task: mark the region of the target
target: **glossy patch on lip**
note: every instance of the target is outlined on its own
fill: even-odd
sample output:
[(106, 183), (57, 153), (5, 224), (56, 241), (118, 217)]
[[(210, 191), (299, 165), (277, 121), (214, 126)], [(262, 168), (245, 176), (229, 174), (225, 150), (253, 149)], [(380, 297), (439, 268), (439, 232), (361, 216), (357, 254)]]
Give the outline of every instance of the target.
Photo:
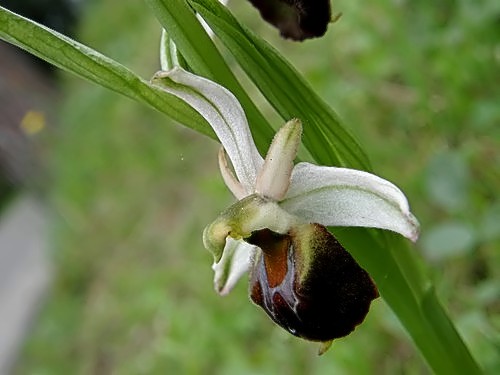
[[(372, 300), (378, 297), (377, 289), (367, 272), (362, 269), (326, 228), (318, 224), (305, 224), (291, 230), (287, 235), (278, 235), (266, 230), (255, 232), (247, 241), (261, 248), (262, 253), (255, 261), (250, 280), (250, 298), (258, 305), (279, 325), (294, 335), (313, 341), (325, 342), (348, 335), (359, 324), (364, 320)], [(273, 276), (269, 269), (280, 269), (278, 273)]]
[(328, 24), (331, 19), (330, 0), (249, 0), (257, 8), (258, 8), (262, 17), (267, 21), (279, 29), (282, 37), (300, 41), (308, 38), (319, 37), (325, 34)]

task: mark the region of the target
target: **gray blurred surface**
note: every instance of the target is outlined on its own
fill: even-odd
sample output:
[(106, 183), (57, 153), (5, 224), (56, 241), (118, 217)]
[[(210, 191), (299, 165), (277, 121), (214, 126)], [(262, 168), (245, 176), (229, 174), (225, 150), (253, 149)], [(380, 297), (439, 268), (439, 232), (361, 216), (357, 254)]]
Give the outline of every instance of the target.
[(11, 203), (0, 217), (0, 375), (9, 374), (21, 348), (24, 337), (29, 330), (38, 311), (43, 297), (47, 290), (50, 280), (50, 266), (48, 261), (47, 240), (47, 229), (48, 213), (44, 206), (31, 196), (22, 195)]

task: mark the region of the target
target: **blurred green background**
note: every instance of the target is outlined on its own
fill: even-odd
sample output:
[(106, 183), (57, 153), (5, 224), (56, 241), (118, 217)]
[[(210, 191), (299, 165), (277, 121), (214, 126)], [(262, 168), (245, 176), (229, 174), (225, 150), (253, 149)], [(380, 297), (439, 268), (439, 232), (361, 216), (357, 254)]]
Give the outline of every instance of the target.
[[(216, 163), (217, 143), (175, 124), (153, 111), (103, 89), (62, 74), (64, 99), (58, 109), (57, 125), (38, 134), (48, 171), (47, 195), (56, 212), (52, 227), (53, 253), (57, 273), (48, 301), (28, 340), (16, 372), (22, 374), (420, 374), (430, 372), (384, 301), (376, 300), (365, 323), (348, 337), (335, 341), (329, 353), (317, 358), (317, 346), (293, 337), (274, 325), (261, 310), (249, 302), (245, 280), (229, 296), (221, 298), (212, 289), (211, 255), (202, 248), (202, 228), (233, 200), (220, 178)], [(491, 374), (500, 367), (500, 194), (500, 5), (497, 0), (470, 1), (448, 0), (443, 2), (382, 0), (377, 2), (334, 1), (334, 10), (344, 13), (323, 38), (299, 44), (281, 40), (276, 31), (259, 18), (255, 9), (246, 1), (234, 0), (230, 5), (239, 19), (283, 52), (339, 114), (365, 148), (378, 174), (396, 183), (407, 193), (412, 209), (422, 224), (422, 235), (415, 249), (430, 267), (439, 294), (479, 363)], [(76, 38), (121, 62), (147, 78), (158, 69), (159, 24), (141, 1), (91, 0), (86, 2)], [(262, 102), (255, 89), (241, 76), (255, 99)]]

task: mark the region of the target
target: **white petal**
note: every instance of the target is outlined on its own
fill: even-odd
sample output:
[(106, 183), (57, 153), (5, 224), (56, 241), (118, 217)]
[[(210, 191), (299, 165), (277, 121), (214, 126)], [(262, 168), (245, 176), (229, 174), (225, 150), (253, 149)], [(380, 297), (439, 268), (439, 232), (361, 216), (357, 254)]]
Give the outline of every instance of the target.
[(211, 126), (225, 149), (233, 165), (236, 174), (240, 182), (248, 193), (252, 193), (257, 174), (263, 164), (263, 160), (259, 153), (253, 141), (243, 109), (233, 94), (223, 87), (209, 80), (185, 71), (179, 67), (166, 72), (158, 72), (153, 78), (152, 82), (172, 94), (184, 100), (204, 117)]
[(294, 166), (293, 162), (297, 155), (298, 148), (300, 144), (302, 132), (302, 127), (301, 123), (298, 119), (294, 119), (287, 122), (276, 134), (271, 144), (265, 159), (264, 164), (257, 178), (256, 183), (255, 192), (265, 197), (278, 201), (284, 198), (290, 184), (290, 177)]
[(226, 185), (236, 198), (239, 200), (243, 198), (247, 195), (246, 191), (234, 175), (227, 161), (225, 150), (221, 147), (218, 154), (218, 158), (220, 171), (224, 181)]
[(285, 198), (280, 204), (288, 212), (308, 221), (329, 226), (350, 226), (371, 227), (385, 229), (397, 232), (415, 242), (418, 237), (418, 231), (419, 225), (415, 217), (411, 214), (407, 200), (401, 190), (388, 181), (367, 172), (343, 168), (323, 167), (307, 163), (298, 163), (292, 173), (291, 185)]
[(226, 244), (224, 249), (222, 258), (218, 262), (213, 264), (212, 268), (215, 272), (214, 279), (214, 285), (215, 289), (219, 294), (224, 295), (230, 292), (241, 276), (248, 271), (251, 265), (251, 260), (257, 247), (249, 244), (241, 240), (235, 240), (229, 237), (226, 240)]

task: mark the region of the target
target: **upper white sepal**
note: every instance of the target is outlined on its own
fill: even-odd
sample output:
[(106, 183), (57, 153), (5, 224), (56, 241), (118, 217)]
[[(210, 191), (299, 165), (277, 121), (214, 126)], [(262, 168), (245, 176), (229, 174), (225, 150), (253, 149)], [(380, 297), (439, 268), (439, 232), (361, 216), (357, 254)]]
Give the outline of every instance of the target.
[(237, 178), (248, 194), (253, 192), (257, 175), (263, 164), (263, 160), (254, 143), (243, 109), (234, 95), (222, 86), (207, 79), (188, 72), (178, 66), (168, 71), (157, 72), (153, 78), (152, 83), (183, 100), (203, 116), (213, 129), (229, 157), (233, 165)]

